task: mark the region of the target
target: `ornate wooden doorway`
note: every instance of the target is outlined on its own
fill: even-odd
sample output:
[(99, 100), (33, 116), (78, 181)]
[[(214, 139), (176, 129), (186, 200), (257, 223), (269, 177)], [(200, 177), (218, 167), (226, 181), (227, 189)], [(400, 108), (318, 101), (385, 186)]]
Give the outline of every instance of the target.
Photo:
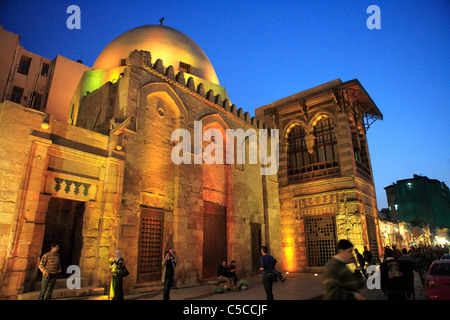
[(226, 213), (226, 207), (211, 203), (204, 202), (203, 211), (203, 264), (202, 279), (209, 279), (217, 276), (217, 270), (222, 261), (227, 259), (227, 236)]
[(158, 210), (145, 208), (141, 208), (140, 228), (138, 258), (138, 282), (143, 282), (161, 279), (163, 252), (163, 237), (164, 213), (162, 210)]

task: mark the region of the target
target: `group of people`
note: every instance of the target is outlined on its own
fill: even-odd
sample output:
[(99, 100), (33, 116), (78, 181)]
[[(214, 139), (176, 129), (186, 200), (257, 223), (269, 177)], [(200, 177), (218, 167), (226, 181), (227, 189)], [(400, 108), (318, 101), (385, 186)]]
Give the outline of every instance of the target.
[(408, 251), (405, 247), (400, 250), (394, 245), (391, 247), (385, 247), (383, 261), (380, 266), (381, 280), (381, 288), (386, 295), (391, 300), (415, 299), (414, 282), (414, 270), (419, 274), (422, 285), (424, 285), (427, 271), (430, 267), (433, 261), (438, 260), (445, 254), (449, 254), (449, 247), (440, 245), (432, 246), (430, 245), (426, 246), (422, 244), (418, 246), (411, 246)]
[[(423, 285), (425, 280), (426, 272), (434, 260), (438, 260), (444, 254), (449, 254), (449, 246), (428, 246), (420, 245), (400, 250), (395, 246), (385, 247), (380, 266), (380, 283), (382, 292), (390, 300), (403, 300), (415, 298), (414, 283), (414, 271), (418, 272)], [(366, 285), (367, 273), (367, 267), (373, 264), (373, 255), (365, 246), (362, 255), (349, 240), (339, 240), (337, 247), (337, 252), (325, 266), (324, 275), (324, 299), (343, 300), (355, 299), (360, 300), (365, 299), (357, 292)], [(40, 262), (39, 267), (43, 274), (42, 285), (38, 300), (51, 299), (57, 276), (61, 271), (58, 244), (54, 243), (51, 247), (51, 251), (44, 254)], [(275, 268), (277, 261), (273, 256), (269, 254), (267, 246), (261, 247), (260, 269), (267, 300), (273, 300), (272, 284), (278, 278), (283, 282), (287, 279)], [(118, 250), (109, 262), (112, 273), (110, 292), (110, 300), (123, 300), (123, 279), (128, 273), (123, 258)], [(162, 261), (164, 285), (163, 300), (169, 300), (178, 257), (171, 247)], [(227, 260), (223, 260), (217, 271), (218, 281), (225, 282), (227, 287), (234, 291), (238, 290), (236, 286), (238, 279), (236, 264), (234, 260), (228, 265)], [(356, 264), (353, 272), (346, 266), (350, 264)]]
[[(444, 254), (448, 254), (449, 250), (448, 246), (421, 246), (412, 246), (408, 251), (405, 247), (400, 250), (395, 246), (389, 247), (385, 247), (380, 266), (380, 284), (381, 290), (388, 300), (411, 300), (415, 299), (414, 277), (414, 271), (417, 271), (423, 285), (425, 281), (426, 272), (434, 260), (438, 260)], [(337, 251), (336, 255), (332, 257), (325, 267), (324, 278), (324, 299), (329, 300), (361, 300), (365, 299), (357, 292), (366, 286), (368, 275), (366, 272), (368, 266), (373, 264), (372, 255), (365, 246), (364, 254), (360, 254), (357, 249), (353, 249), (353, 244), (347, 240), (340, 240), (337, 247)], [(355, 264), (355, 269), (353, 272), (347, 267), (347, 264)]]
[[(38, 300), (50, 300), (56, 283), (57, 276), (61, 272), (61, 268), (58, 243), (52, 243), (50, 251), (43, 255), (39, 265), (39, 268), (43, 274), (43, 278), (41, 291)], [(123, 285), (123, 280), (129, 273), (126, 267), (120, 251), (115, 251), (114, 255), (109, 260), (109, 265), (112, 273), (109, 297), (112, 300), (124, 300)], [(286, 280), (280, 272), (275, 269), (277, 261), (274, 257), (269, 254), (267, 246), (262, 246), (261, 251), (262, 256), (260, 260), (264, 286), (268, 300), (273, 300), (272, 285), (277, 276), (282, 283)], [(170, 300), (170, 293), (175, 274), (175, 268), (178, 261), (178, 257), (173, 248), (169, 248), (162, 262), (164, 283), (163, 300)], [(233, 291), (239, 290), (236, 286), (238, 280), (237, 269), (237, 265), (233, 259), (228, 266), (227, 260), (223, 260), (221, 265), (218, 268), (218, 281), (223, 281)]]
[[(58, 251), (59, 247), (56, 243), (51, 245), (51, 251), (45, 254), (42, 258), (39, 267), (43, 274), (42, 288), (38, 299), (51, 299), (52, 293), (56, 282), (57, 276), (61, 271), (60, 259)], [(267, 300), (274, 300), (272, 289), (273, 282), (278, 278), (282, 283), (286, 280), (280, 272), (276, 270), (277, 260), (270, 254), (267, 246), (261, 246), (260, 270), (262, 273), (262, 280), (266, 295)], [(116, 251), (109, 261), (109, 265), (112, 272), (111, 283), (109, 297), (112, 300), (124, 300), (123, 287), (123, 278), (128, 275), (128, 272), (120, 252)], [(162, 261), (164, 286), (163, 295), (163, 300), (169, 300), (175, 274), (175, 268), (179, 258), (171, 247)], [(223, 260), (217, 271), (218, 281), (224, 281), (227, 287), (234, 291), (237, 290), (236, 286), (238, 279), (236, 262), (234, 260), (228, 265), (226, 260)], [(335, 268), (341, 267), (333, 271), (339, 273), (344, 270), (342, 266), (338, 266), (339, 263), (346, 263), (353, 262), (354, 258), (352, 253), (353, 247), (349, 241), (343, 245), (340, 241), (338, 247), (338, 254), (335, 256), (336, 262)], [(330, 297), (339, 298), (346, 297), (341, 291), (335, 293), (331, 293)], [(365, 260), (371, 261), (372, 258), (370, 253), (364, 252)]]
[[(42, 273), (42, 285), (38, 300), (51, 300), (58, 275), (61, 271), (61, 268), (59, 252), (59, 245), (56, 243), (51, 243), (51, 250), (42, 256), (39, 265), (39, 269)], [(123, 278), (127, 276), (129, 273), (126, 267), (120, 251), (115, 251), (114, 255), (109, 260), (109, 266), (111, 269), (112, 275), (109, 296), (110, 300), (124, 300), (123, 285)], [(164, 283), (163, 300), (169, 300), (170, 296), (170, 292), (173, 282), (175, 272), (174, 271), (178, 260), (177, 256), (172, 248), (170, 248), (167, 253), (162, 263), (163, 269)]]
[[(114, 255), (110, 260), (110, 267), (112, 270), (112, 276), (109, 296), (110, 300), (124, 300), (123, 291), (123, 277), (129, 274), (119, 251), (116, 251)], [(175, 252), (173, 248), (169, 248), (162, 262), (163, 271), (162, 271), (164, 283), (163, 296), (163, 300), (170, 300), (170, 293), (175, 275), (175, 268), (178, 261), (178, 257)]]
[(229, 265), (227, 264), (227, 260), (223, 260), (221, 264), (218, 267), (217, 273), (218, 281), (221, 282), (225, 282), (225, 291), (228, 287), (229, 288), (233, 291), (237, 291), (239, 289), (236, 287), (238, 279), (237, 272), (237, 266), (234, 260), (233, 259)]
[(433, 261), (439, 260), (442, 255), (449, 252), (449, 248), (438, 245), (434, 246), (426, 246), (422, 245), (416, 246), (411, 246), (409, 250), (405, 248), (399, 249), (394, 244), (391, 249), (389, 246), (384, 248), (384, 253), (383, 260), (380, 266), (381, 289), (389, 300), (411, 300), (415, 299), (414, 280), (414, 271), (417, 271), (423, 286), (425, 282), (426, 273)]

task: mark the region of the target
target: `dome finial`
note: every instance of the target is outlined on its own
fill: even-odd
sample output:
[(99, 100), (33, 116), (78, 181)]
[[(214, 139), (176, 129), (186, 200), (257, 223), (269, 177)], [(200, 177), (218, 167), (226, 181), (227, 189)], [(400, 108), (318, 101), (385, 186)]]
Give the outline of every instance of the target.
[(162, 27), (163, 23), (164, 17), (162, 17), (159, 21)]

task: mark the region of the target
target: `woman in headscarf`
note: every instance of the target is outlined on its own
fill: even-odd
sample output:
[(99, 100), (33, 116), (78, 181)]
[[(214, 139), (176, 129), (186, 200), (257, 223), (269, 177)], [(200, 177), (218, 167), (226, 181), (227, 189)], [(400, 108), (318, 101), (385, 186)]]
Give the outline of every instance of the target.
[(122, 257), (120, 252), (118, 250), (114, 253), (114, 257), (110, 258), (109, 263), (112, 272), (112, 276), (110, 290), (110, 300), (124, 300), (123, 289), (123, 277), (122, 273), (125, 267), (124, 261)]

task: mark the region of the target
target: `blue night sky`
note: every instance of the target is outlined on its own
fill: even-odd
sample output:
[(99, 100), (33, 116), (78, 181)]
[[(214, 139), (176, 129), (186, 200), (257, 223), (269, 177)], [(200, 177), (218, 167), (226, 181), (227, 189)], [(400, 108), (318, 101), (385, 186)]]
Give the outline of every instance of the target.
[[(110, 41), (127, 30), (146, 24), (159, 24), (159, 19), (164, 16), (164, 24), (185, 33), (201, 47), (212, 62), (220, 82), (226, 89), (233, 104), (254, 116), (254, 109), (282, 98), (338, 78), (345, 82), (357, 78), (364, 87), (383, 114), (384, 120), (375, 122), (367, 132), (379, 210), (388, 206), (384, 188), (398, 180), (412, 178), (413, 174), (420, 174), (450, 184), (450, 112), (449, 103), (450, 1), (384, 1), (379, 0), (327, 1), (155, 1), (79, 1), (44, 1), (2, 0), (0, 4), (0, 23), (5, 29), (21, 36), (20, 44), (27, 50), (51, 59), (59, 54), (73, 60), (82, 59), (85, 65), (92, 66), (97, 56)], [(66, 27), (67, 7), (74, 4), (81, 8), (81, 30), (70, 30)], [(365, 24), (370, 15), (366, 11), (370, 5), (378, 5), (381, 11), (381, 29), (369, 30)]]

